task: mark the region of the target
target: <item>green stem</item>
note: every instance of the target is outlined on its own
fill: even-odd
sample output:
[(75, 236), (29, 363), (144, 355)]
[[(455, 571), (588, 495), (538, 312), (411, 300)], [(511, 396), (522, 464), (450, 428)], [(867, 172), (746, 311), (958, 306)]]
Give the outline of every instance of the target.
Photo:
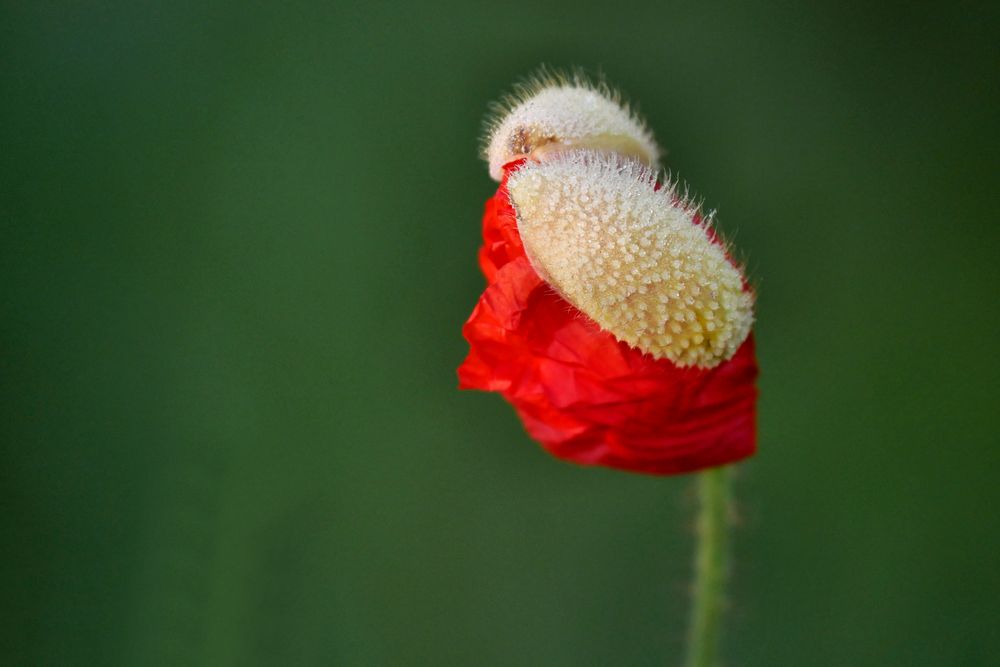
[(694, 565), (695, 575), (693, 591), (693, 604), (689, 629), (687, 667), (716, 667), (717, 661), (721, 618), (725, 604), (724, 589), (727, 572), (728, 540), (727, 533), (730, 511), (730, 468), (719, 467), (699, 472), (697, 480), (699, 510), (696, 522), (696, 549)]

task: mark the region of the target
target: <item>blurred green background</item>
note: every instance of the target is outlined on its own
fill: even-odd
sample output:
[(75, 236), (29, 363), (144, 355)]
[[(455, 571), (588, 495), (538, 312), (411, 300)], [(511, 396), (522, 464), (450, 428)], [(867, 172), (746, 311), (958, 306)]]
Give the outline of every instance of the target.
[(483, 286), (475, 261), (482, 203), (495, 189), (475, 151), (486, 104), (542, 62), (600, 70), (637, 101), (669, 153), (666, 161), (705, 199), (751, 264), (759, 295), (760, 451), (739, 473), (740, 516), (724, 653), (727, 666), (988, 665), (1000, 654), (1000, 490), (998, 486), (998, 266), (997, 5), (743, 4), (568, 2), (552, 3), (4, 3), (0, 20), (0, 321), (2, 569), (0, 664), (12, 665), (678, 665), (684, 637), (691, 547), (691, 481), (573, 467), (550, 458), (526, 438), (510, 408), (496, 395), (456, 392), (455, 368), (467, 350), (459, 330)]

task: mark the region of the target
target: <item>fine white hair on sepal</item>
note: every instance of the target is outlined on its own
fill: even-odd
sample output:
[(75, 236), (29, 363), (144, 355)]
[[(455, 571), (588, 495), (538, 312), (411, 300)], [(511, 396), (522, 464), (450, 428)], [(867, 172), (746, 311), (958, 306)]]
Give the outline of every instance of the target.
[(753, 292), (744, 288), (743, 274), (712, 235), (711, 216), (700, 217), (698, 206), (669, 178), (657, 189), (657, 173), (639, 162), (611, 154), (589, 151), (564, 152), (543, 162), (528, 162), (508, 178), (508, 189), (527, 256), (539, 274), (568, 301), (617, 338), (657, 358), (666, 358), (680, 366), (713, 367), (732, 357), (749, 334), (753, 321)]
[(638, 160), (655, 169), (659, 166), (660, 150), (645, 122), (623, 100), (621, 95), (603, 82), (590, 80), (580, 72), (565, 73), (544, 68), (515, 87), (512, 93), (491, 106), (491, 116), (487, 119), (483, 155), (488, 162), (491, 177), (499, 181), (502, 177), (502, 166), (523, 156), (541, 160), (564, 150), (585, 149), (615, 153)]

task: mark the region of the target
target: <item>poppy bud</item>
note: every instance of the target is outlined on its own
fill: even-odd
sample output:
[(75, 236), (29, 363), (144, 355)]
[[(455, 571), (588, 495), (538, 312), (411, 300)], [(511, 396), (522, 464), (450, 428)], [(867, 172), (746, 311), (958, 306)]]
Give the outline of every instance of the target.
[(670, 183), (659, 185), (653, 168), (660, 153), (644, 125), (606, 89), (565, 78), (548, 79), (525, 88), (507, 116), (494, 123), (487, 151), (492, 176), (497, 164), (501, 187), (486, 205), (479, 262), (489, 284), (463, 329), (471, 351), (459, 369), (460, 387), (500, 392), (516, 409), (530, 435), (554, 455), (571, 461), (657, 474), (681, 473), (731, 462), (754, 453), (757, 365), (751, 336), (753, 293), (705, 218)]

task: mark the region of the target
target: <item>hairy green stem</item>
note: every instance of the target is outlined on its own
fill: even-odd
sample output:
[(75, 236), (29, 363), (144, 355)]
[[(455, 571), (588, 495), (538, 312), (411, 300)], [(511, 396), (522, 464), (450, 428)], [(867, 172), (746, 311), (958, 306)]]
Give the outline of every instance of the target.
[(699, 507), (696, 523), (696, 548), (694, 566), (693, 602), (688, 641), (687, 667), (717, 667), (721, 619), (725, 603), (724, 588), (727, 575), (728, 542), (727, 533), (730, 513), (731, 471), (729, 467), (724, 466), (703, 471), (697, 475), (698, 503)]

